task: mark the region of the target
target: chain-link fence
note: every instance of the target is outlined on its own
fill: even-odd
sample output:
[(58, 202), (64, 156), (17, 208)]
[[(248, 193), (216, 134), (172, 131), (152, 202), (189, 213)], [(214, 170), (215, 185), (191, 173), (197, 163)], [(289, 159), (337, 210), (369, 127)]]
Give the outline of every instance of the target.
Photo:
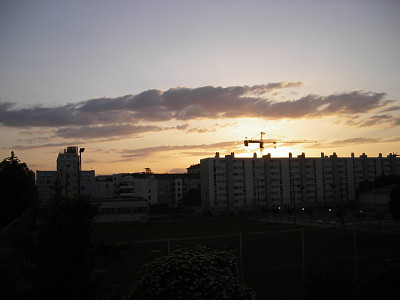
[[(143, 263), (149, 262), (158, 257), (166, 255), (179, 248), (199, 244), (216, 249), (232, 251), (238, 258), (240, 263), (243, 282), (255, 290), (259, 299), (288, 299), (294, 297), (301, 299), (304, 290), (303, 282), (309, 275), (333, 271), (337, 271), (344, 276), (356, 280), (363, 277), (370, 267), (382, 261), (400, 258), (400, 240), (398, 235), (375, 232), (371, 232), (362, 227), (356, 226), (346, 230), (336, 228), (331, 226), (330, 228), (302, 228), (285, 230), (195, 237), (136, 241), (126, 250), (123, 261), (119, 262), (120, 267), (113, 266), (114, 274), (108, 274), (112, 280), (111, 286), (120, 285), (121, 290), (127, 289), (137, 278), (136, 272)], [(131, 279), (127, 283), (126, 278)]]

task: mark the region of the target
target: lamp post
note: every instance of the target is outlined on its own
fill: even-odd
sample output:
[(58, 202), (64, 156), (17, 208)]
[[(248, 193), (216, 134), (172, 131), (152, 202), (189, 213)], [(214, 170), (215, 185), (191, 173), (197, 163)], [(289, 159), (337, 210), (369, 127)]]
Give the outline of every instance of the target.
[(69, 190), (69, 169), (70, 165), (68, 164), (67, 163), (66, 170), (67, 170), (65, 176), (65, 198), (68, 199), (69, 199), (69, 193), (70, 195)]
[(80, 197), (81, 191), (81, 172), (82, 156), (83, 151), (84, 153), (85, 148), (80, 148), (79, 151), (79, 158), (78, 175), (78, 198)]

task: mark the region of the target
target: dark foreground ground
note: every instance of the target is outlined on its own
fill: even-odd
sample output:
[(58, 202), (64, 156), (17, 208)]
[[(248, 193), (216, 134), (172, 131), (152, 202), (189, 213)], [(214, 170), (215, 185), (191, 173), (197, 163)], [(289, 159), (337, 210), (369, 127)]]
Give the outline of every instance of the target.
[(299, 226), (288, 224), (274, 224), (243, 218), (216, 218), (210, 219), (149, 224), (130, 224), (96, 225), (96, 238), (97, 242), (117, 243), (123, 247), (121, 258), (112, 260), (99, 258), (97, 262), (97, 275), (103, 278), (106, 288), (123, 294), (127, 293), (129, 288), (137, 278), (137, 272), (141, 266), (180, 247), (201, 244), (218, 249), (231, 250), (241, 262), (243, 282), (255, 290), (258, 299), (301, 299), (304, 293), (303, 280), (312, 274), (335, 272), (350, 279), (362, 279), (366, 274), (368, 268), (384, 261), (396, 261), (400, 256), (400, 237), (395, 235), (328, 228), (319, 228)]

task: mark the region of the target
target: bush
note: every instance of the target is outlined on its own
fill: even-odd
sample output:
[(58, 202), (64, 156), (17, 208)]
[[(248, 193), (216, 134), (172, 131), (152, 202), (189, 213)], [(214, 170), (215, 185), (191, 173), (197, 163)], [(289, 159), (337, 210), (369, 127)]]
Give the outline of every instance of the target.
[(237, 258), (231, 252), (213, 250), (199, 245), (192, 248), (182, 248), (175, 251), (169, 256), (161, 257), (143, 266), (140, 274), (141, 277), (135, 284), (129, 299), (241, 299), (255, 299), (255, 294), (253, 290), (247, 287), (240, 282), (240, 271)]

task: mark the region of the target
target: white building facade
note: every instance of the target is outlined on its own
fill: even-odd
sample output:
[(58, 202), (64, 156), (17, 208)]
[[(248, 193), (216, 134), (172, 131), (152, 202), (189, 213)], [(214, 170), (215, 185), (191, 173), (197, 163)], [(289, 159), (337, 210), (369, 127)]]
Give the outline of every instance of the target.
[(92, 204), (98, 207), (98, 214), (95, 219), (96, 222), (101, 223), (126, 222), (147, 222), (148, 218), (148, 201), (142, 198), (136, 198), (132, 197), (127, 199), (98, 199), (92, 200)]
[(113, 179), (116, 197), (120, 199), (139, 198), (145, 199), (150, 206), (158, 203), (158, 199), (157, 184), (154, 174), (140, 173), (120, 173), (118, 174), (113, 174)]
[(380, 175), (400, 175), (400, 160), (393, 153), (385, 157), (380, 156), (374, 158), (368, 157), (364, 154), (359, 157), (352, 156), (345, 158), (339, 158), (335, 153), (328, 157), (322, 153), (320, 158), (306, 158), (304, 153), (294, 158), (290, 153), (288, 158), (272, 158), (269, 154), (259, 158), (255, 155), (251, 158), (236, 158), (233, 153), (220, 159), (218, 152), (214, 158), (208, 158), (200, 160), (202, 207), (213, 214), (224, 214), (254, 212), (276, 207), (289, 207), (326, 206), (338, 204), (354, 204), (359, 183), (366, 180), (372, 181)]
[(79, 151), (77, 146), (69, 146), (62, 152), (58, 154), (57, 161), (57, 171), (36, 171), (36, 184), (38, 189), (39, 199), (42, 203), (46, 203), (55, 196), (59, 196), (68, 199), (76, 198), (80, 196), (84, 196), (90, 198), (94, 197), (95, 191), (95, 170), (85, 171), (81, 171), (81, 158), (80, 156), (83, 151), (81, 147)]
[(95, 193), (93, 198), (98, 199), (112, 199), (116, 197), (115, 189), (113, 179), (113, 175), (99, 175), (95, 177)]

